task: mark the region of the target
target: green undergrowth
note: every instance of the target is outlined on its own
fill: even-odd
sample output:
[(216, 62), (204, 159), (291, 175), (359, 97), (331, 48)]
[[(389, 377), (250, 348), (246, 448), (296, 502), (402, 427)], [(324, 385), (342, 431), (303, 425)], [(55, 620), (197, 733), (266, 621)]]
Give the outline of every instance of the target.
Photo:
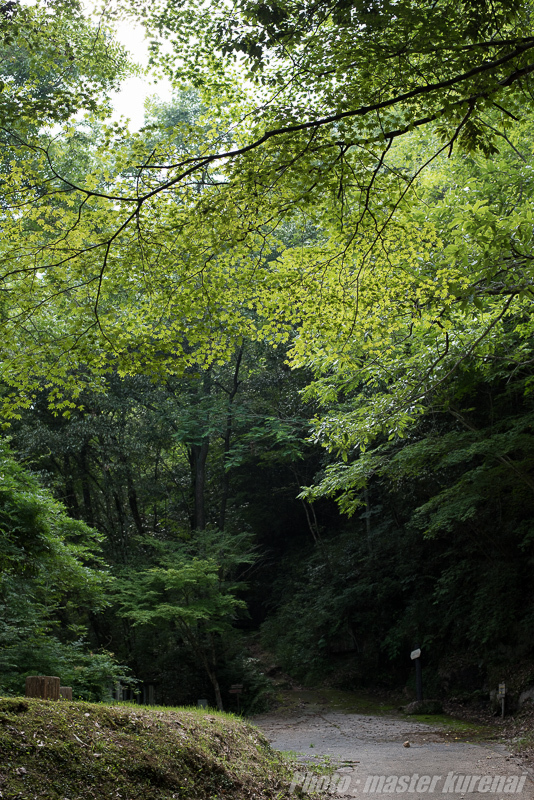
[(291, 764), (280, 754), (272, 750), (264, 737), (256, 728), (237, 717), (204, 710), (105, 705), (73, 702), (57, 702), (20, 698), (0, 699), (0, 796), (5, 800), (105, 800), (113, 798), (132, 800), (170, 800), (174, 798), (193, 800), (244, 800), (248, 799), (279, 800), (290, 797)]
[(496, 738), (498, 734), (495, 729), (488, 725), (468, 721), (452, 717), (446, 714), (422, 714), (418, 715), (410, 715), (410, 720), (421, 722), (443, 729), (444, 738), (450, 737), (451, 741), (458, 740), (465, 741), (486, 740)]

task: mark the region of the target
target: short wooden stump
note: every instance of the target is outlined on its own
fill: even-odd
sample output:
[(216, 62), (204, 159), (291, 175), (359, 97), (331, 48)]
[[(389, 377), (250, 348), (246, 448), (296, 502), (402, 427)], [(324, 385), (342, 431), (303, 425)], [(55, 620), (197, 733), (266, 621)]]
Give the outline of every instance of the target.
[(32, 697), (50, 700), (59, 700), (60, 696), (60, 678), (53, 676), (27, 676), (25, 692), (26, 697)]

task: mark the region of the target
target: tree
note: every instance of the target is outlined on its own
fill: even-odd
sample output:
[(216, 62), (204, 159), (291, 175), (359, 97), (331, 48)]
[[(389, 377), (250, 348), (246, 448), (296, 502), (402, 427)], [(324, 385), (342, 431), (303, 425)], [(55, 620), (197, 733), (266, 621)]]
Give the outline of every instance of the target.
[[(56, 444), (46, 466), (61, 480), (74, 514), (98, 516), (117, 560), (133, 574), (121, 576), (122, 639), (160, 625), (174, 654), (188, 640), (218, 693), (216, 632), (229, 633), (238, 600), (231, 587), (220, 585), (219, 561), (181, 546), (190, 529), (210, 532), (210, 520), (234, 535), (248, 514), (238, 492), (251, 495), (255, 475), (276, 474), (276, 487), (312, 482), (317, 453), (299, 471), (294, 463), (310, 451), (302, 440), (302, 404), (293, 415), (268, 409), (269, 379), (261, 369), (267, 347), (288, 346), (290, 364), (314, 377), (306, 393), (307, 411), (320, 402), (313, 438), (334, 456), (303, 500), (334, 495), (349, 514), (365, 506), (358, 543), (330, 542), (312, 519), (313, 549), (301, 578), (299, 597), (318, 601), (299, 646), (329, 647), (326, 627), (337, 618), (337, 633), (353, 636), (357, 620), (369, 641), (377, 628), (393, 654), (416, 632), (465, 644), (466, 628), (457, 628), (448, 609), (476, 583), (476, 607), (468, 626), (482, 653), (485, 635), (477, 620), (488, 610), (494, 632), (504, 619), (487, 589), (505, 594), (495, 571), (487, 586), (474, 563), (483, 541), (495, 558), (490, 522), (499, 509), (522, 527), (506, 533), (507, 574), (515, 581), (525, 574), (517, 553), (531, 541), (519, 504), (529, 508), (532, 483), (529, 399), (532, 356), (532, 235), (531, 136), (528, 124), (532, 46), (530, 4), (401, 3), (237, 3), (235, 7), (168, 4), (150, 9), (150, 23), (184, 35), (201, 30), (180, 67), (182, 78), (197, 82), (200, 100), (188, 89), (182, 108), (151, 107), (146, 129), (136, 136), (93, 120), (65, 127), (52, 142), (42, 129), (12, 140), (14, 170), (5, 169), (4, 234), (0, 242), (4, 338), (0, 343), (5, 409), (14, 416), (24, 404), (29, 427), (42, 414), (41, 440)], [(426, 579), (434, 586), (414, 589), (414, 572), (405, 558), (395, 567), (398, 542), (418, 543), (418, 564), (432, 564)], [(513, 389), (513, 403), (499, 415), (487, 412), (483, 384), (498, 404)], [(433, 602), (448, 621), (445, 635), (425, 612)], [(510, 590), (506, 602), (508, 619), (519, 606), (520, 595)], [(384, 619), (389, 605), (399, 601), (404, 612), (393, 622)], [(235, 82), (235, 70), (249, 70), (250, 86)], [(285, 596), (281, 626), (296, 609)], [(72, 423), (49, 419), (51, 414), (71, 414)], [(372, 516), (381, 505), (388, 507), (378, 525)], [(458, 539), (459, 565), (448, 538)], [(377, 610), (369, 607), (382, 580)], [(347, 568), (330, 580), (340, 561)]]
[[(290, 544), (293, 536), (311, 540), (317, 529), (307, 526), (305, 507), (294, 498), (301, 485), (312, 480), (322, 453), (305, 442), (311, 408), (302, 405), (298, 392), (305, 383), (305, 374), (292, 373), (285, 361), (285, 350), (244, 342), (227, 365), (214, 366), (208, 371), (190, 368), (185, 374), (154, 381), (142, 376), (107, 376), (99, 391), (80, 394), (81, 406), (67, 417), (50, 413), (46, 391), (40, 392), (33, 406), (12, 427), (17, 454), (41, 474), (73, 516), (89, 522), (104, 534), (103, 554), (114, 575), (119, 576), (122, 596), (145, 597), (149, 569), (181, 568), (194, 558), (204, 560), (214, 556), (207, 545), (199, 552), (199, 541), (214, 541), (213, 550), (221, 547), (214, 530), (224, 531), (230, 543), (247, 531), (261, 554), (254, 568), (254, 582), (241, 596), (250, 603), (255, 620), (238, 615), (218, 633), (213, 633), (217, 676), (223, 697), (232, 681), (246, 684), (248, 701), (256, 695), (242, 634), (264, 616), (270, 578), (276, 570), (276, 554)], [(129, 616), (118, 616), (114, 608), (90, 616), (91, 641), (114, 651), (121, 662), (128, 664), (138, 679), (156, 684), (159, 701), (182, 704), (207, 694), (210, 679), (199, 657), (171, 621), (139, 625)], [(202, 591), (204, 576), (200, 570), (196, 590), (190, 573), (189, 594)], [(195, 463), (195, 449), (206, 442), (204, 464)], [(198, 635), (206, 647), (208, 634), (199, 622)], [(149, 573), (160, 588), (164, 577)], [(237, 578), (250, 571), (247, 564), (242, 565)], [(199, 522), (199, 510), (204, 514), (204, 533)], [(179, 547), (179, 562), (170, 556)], [(203, 492), (196, 482), (200, 472)]]
[(63, 506), (26, 471), (17, 465), (4, 442), (1, 447), (2, 481), (0, 492), (0, 565), (2, 573), (0, 584), (0, 662), (2, 666), (2, 686), (4, 690), (20, 692), (26, 675), (37, 672), (58, 673), (65, 682), (69, 680), (77, 696), (99, 700), (106, 694), (110, 680), (125, 673), (107, 651), (90, 653), (86, 640), (89, 614), (97, 612), (107, 605), (110, 576), (100, 556), (102, 536), (82, 522), (69, 518)]
[(293, 352), (294, 364), (314, 369), (316, 378), (306, 391), (334, 411), (317, 417), (315, 424), (316, 439), (345, 459), (350, 459), (373, 443), (402, 436), (425, 411), (447, 409), (456, 402), (451, 394), (452, 386), (465, 393), (484, 375), (489, 383), (501, 375), (523, 375), (527, 385), (532, 353), (532, 331), (530, 323), (533, 289), (531, 259), (530, 146), (530, 133), (519, 125), (490, 162), (481, 156), (437, 160), (420, 186), (419, 203), (405, 207), (403, 229), (410, 232), (410, 240), (399, 241), (387, 264), (376, 264), (374, 274), (364, 281), (358, 296), (358, 325), (338, 314), (338, 339), (317, 327), (308, 338), (296, 342)]
[(103, 114), (107, 109), (107, 92), (117, 88), (128, 67), (123, 49), (111, 39), (109, 29), (105, 24), (94, 26), (85, 21), (76, 3), (62, 0), (24, 5), (14, 0), (9, 0), (0, 7), (0, 44), (2, 55), (0, 66), (1, 91), (0, 108), (3, 147), (26, 144), (31, 153), (31, 134), (47, 125), (64, 122), (80, 110)]
[[(9, 279), (9, 300), (18, 311), (7, 324), (11, 333), (27, 340), (20, 321), (31, 319), (41, 343), (54, 357), (45, 369), (35, 362), (46, 361), (34, 340), (3, 373), (17, 395), (30, 394), (46, 373), (58, 386), (58, 409), (67, 408), (77, 390), (72, 375), (76, 364), (83, 360), (87, 382), (114, 363), (122, 373), (141, 371), (163, 374), (224, 361), (242, 336), (273, 342), (288, 341), (295, 326), (303, 332), (300, 342), (312, 352), (316, 329), (322, 326), (334, 336), (360, 325), (358, 297), (366, 288), (381, 285), (391, 262), (400, 276), (414, 251), (439, 245), (434, 231), (421, 221), (408, 233), (403, 208), (414, 201), (425, 165), (456, 148), (490, 154), (528, 106), (531, 38), (528, 3), (464, 4), (461, 8), (444, 1), (430, 6), (404, 3), (373, 5), (316, 3), (238, 4), (232, 9), (210, 6), (205, 15), (194, 4), (151, 8), (150, 23), (185, 38), (192, 29), (204, 31), (184, 60), (183, 75), (196, 78), (204, 94), (204, 112), (194, 120), (179, 118), (165, 142), (154, 147), (153, 130), (130, 141), (109, 131), (96, 147), (94, 166), (85, 176), (63, 166), (62, 146), (36, 145), (36, 173), (45, 172), (55, 195), (31, 199), (23, 224), (14, 209), (10, 214), (11, 241), (0, 258)], [(231, 70), (222, 69), (239, 52), (238, 66), (248, 65), (260, 102), (253, 103)], [(414, 146), (414, 128), (434, 130), (431, 150), (410, 161), (405, 152)], [(48, 214), (61, 197), (62, 235), (54, 236)], [(457, 297), (469, 302), (470, 288), (458, 283)], [(293, 247), (286, 244), (287, 225), (296, 231)], [(15, 276), (9, 266), (16, 256), (19, 267)]]
[(409, 679), (407, 655), (417, 642), (424, 647), (429, 693), (466, 693), (495, 682), (499, 672), (520, 661), (530, 670), (532, 610), (528, 576), (532, 566), (534, 441), (532, 437), (532, 395), (524, 390), (531, 370), (516, 370), (496, 360), (491, 371), (484, 364), (471, 363), (470, 368), (452, 378), (437, 401), (401, 437), (380, 437), (363, 452), (349, 449), (347, 462), (334, 458), (307, 492), (308, 499), (336, 496), (342, 511), (352, 518), (343, 524), (335, 520), (323, 534), (322, 551), (301, 548), (284, 556), (270, 599), (274, 611), (264, 625), (265, 642), (276, 651), (284, 667), (300, 678), (316, 681), (328, 674), (341, 685), (399, 685)]
[[(505, 0), (496, 4), (465, 1), (458, 5), (445, 0), (435, 3), (386, 2), (366, 3), (332, 0), (270, 0), (261, 3), (239, 0), (231, 6), (165, 1), (136, 8), (154, 36), (153, 46), (156, 59), (171, 74), (211, 93), (224, 87), (230, 96), (235, 93), (235, 75), (242, 71), (261, 93), (253, 123), (271, 125), (247, 147), (262, 147), (269, 139), (279, 137), (286, 142), (306, 130), (315, 135), (323, 128), (330, 129), (334, 164), (345, 150), (373, 141), (387, 142), (417, 127), (438, 121), (469, 146), (491, 147), (483, 121), (484, 106), (498, 105), (502, 97), (514, 105), (527, 86), (525, 80), (533, 69), (529, 3)], [(160, 54), (158, 34), (172, 41), (175, 53)], [(355, 127), (343, 129), (345, 122)], [(308, 145), (314, 150), (313, 136)]]
[(243, 586), (233, 578), (238, 567), (254, 562), (255, 558), (247, 537), (225, 534), (214, 531), (196, 532), (195, 537), (170, 546), (157, 567), (126, 576), (121, 582), (117, 594), (120, 615), (132, 621), (135, 626), (166, 625), (175, 630), (192, 651), (196, 660), (202, 664), (212, 685), (218, 710), (224, 709), (217, 671), (218, 658), (216, 637), (228, 633), (238, 612), (246, 609), (246, 602), (235, 595)]

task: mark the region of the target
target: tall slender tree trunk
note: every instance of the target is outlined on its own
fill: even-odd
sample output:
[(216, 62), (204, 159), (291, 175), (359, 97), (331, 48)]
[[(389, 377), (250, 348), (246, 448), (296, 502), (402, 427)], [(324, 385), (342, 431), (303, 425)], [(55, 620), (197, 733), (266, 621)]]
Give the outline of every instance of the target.
[(228, 471), (225, 467), (231, 444), (233, 424), (233, 402), (240, 386), (239, 373), (244, 351), (244, 344), (238, 350), (231, 389), (227, 390), (222, 387), (228, 396), (227, 412), (226, 417), (226, 425), (223, 440), (223, 448), (224, 446), (222, 465), (223, 469), (221, 498), (218, 523), (219, 530), (224, 530), (226, 518), (226, 511), (228, 502), (230, 487), (230, 476)]
[(74, 482), (74, 477), (71, 457), (65, 453), (64, 460), (65, 492), (65, 503), (70, 513), (74, 518), (79, 519), (80, 517), (80, 511), (76, 492)]
[(88, 447), (86, 442), (83, 447), (80, 454), (81, 479), (82, 487), (83, 501), (85, 512), (85, 519), (89, 525), (94, 526), (95, 522), (89, 478), (89, 468), (87, 463)]
[(211, 369), (208, 369), (196, 391), (195, 406), (198, 410), (197, 421), (198, 426), (192, 437), (192, 442), (187, 446), (191, 472), (191, 490), (193, 505), (191, 520), (193, 530), (205, 530), (207, 519), (205, 501), (206, 477), (206, 465), (210, 445), (209, 426), (211, 412), (207, 400), (211, 394), (212, 382)]
[(191, 445), (190, 450), (190, 461), (192, 474), (193, 490), (193, 501), (194, 505), (193, 514), (193, 528), (196, 530), (204, 530), (206, 526), (205, 492), (206, 474), (206, 465), (209, 448), (209, 437), (205, 437), (200, 445)]
[(371, 517), (371, 509), (370, 504), (368, 484), (366, 484), (364, 488), (365, 509), (366, 537), (367, 541), (368, 551), (371, 552), (372, 548), (372, 540)]
[(211, 664), (208, 669), (208, 673), (214, 689), (218, 711), (223, 711), (223, 703), (217, 676), (216, 671), (216, 665), (217, 663), (215, 647), (215, 643), (212, 632), (208, 630), (207, 635), (209, 644), (211, 660)]
[(208, 666), (207, 671), (208, 675), (213, 687), (216, 701), (217, 709), (220, 711), (224, 711), (222, 697), (218, 680), (216, 673), (214, 669)]
[(144, 528), (142, 519), (139, 510), (137, 496), (132, 474), (129, 465), (127, 468), (127, 478), (128, 500), (133, 519), (137, 530), (141, 536), (144, 532)]

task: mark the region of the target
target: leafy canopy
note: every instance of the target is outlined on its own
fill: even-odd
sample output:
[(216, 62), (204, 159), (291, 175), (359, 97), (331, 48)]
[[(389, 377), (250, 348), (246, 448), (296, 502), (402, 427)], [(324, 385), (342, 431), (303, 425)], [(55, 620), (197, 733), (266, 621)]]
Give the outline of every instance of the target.
[[(333, 370), (349, 390), (355, 366), (362, 371), (374, 398), (354, 412), (368, 432), (358, 436), (364, 444), (391, 419), (389, 434), (394, 435), (421, 411), (421, 398), (497, 332), (506, 316), (528, 300), (528, 225), (523, 225), (528, 200), (511, 216), (483, 203), (462, 203), (460, 221), (427, 212), (440, 192), (450, 192), (445, 176), (458, 147), (482, 159), (522, 133), (518, 116), (529, 112), (530, 55), (533, 45), (529, 3), (461, 4), (261, 3), (238, 2), (233, 6), (162, 3), (146, 9), (149, 29), (161, 32), (180, 48), (180, 54), (158, 56), (162, 66), (199, 89), (202, 100), (187, 113), (152, 119), (146, 131), (130, 137), (121, 129), (68, 127), (55, 143), (37, 138), (23, 172), (14, 168), (9, 177), (0, 267), (5, 287), (5, 329), (17, 346), (4, 348), (3, 380), (14, 389), (5, 400), (8, 408), (20, 401), (29, 404), (43, 382), (51, 389), (52, 406), (67, 412), (85, 383), (98, 384), (99, 375), (115, 367), (123, 374), (141, 371), (157, 377), (226, 361), (242, 338), (294, 342), (293, 363), (310, 365), (322, 376)], [(28, 142), (14, 144), (15, 161), (28, 153)], [(323, 400), (338, 390), (316, 385)], [(409, 339), (407, 359), (402, 364), (396, 359)], [(249, 84), (236, 82), (236, 72), (247, 72)], [(515, 265), (503, 279), (502, 263)], [(28, 191), (28, 175), (39, 190)]]

